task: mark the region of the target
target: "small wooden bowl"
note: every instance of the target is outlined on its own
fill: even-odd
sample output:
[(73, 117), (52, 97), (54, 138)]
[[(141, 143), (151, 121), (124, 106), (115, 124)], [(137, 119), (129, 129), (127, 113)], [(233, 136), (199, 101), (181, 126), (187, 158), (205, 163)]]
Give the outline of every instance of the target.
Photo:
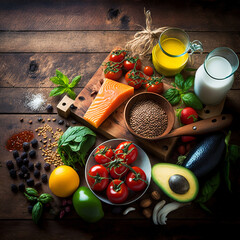
[[(143, 92), (133, 96), (127, 103), (124, 110), (124, 120), (128, 130), (130, 131), (130, 133), (137, 137), (141, 139), (150, 140), (158, 140), (159, 138), (164, 136), (168, 134), (172, 129), (174, 124), (175, 118), (175, 114), (173, 108), (169, 102), (162, 96), (158, 94), (149, 92)], [(168, 118), (168, 122), (166, 130), (161, 135), (154, 137), (146, 137), (136, 133), (131, 127), (129, 122), (130, 118), (130, 113), (132, 109), (137, 102), (141, 101), (144, 100), (153, 100), (158, 103), (161, 108), (166, 112)]]

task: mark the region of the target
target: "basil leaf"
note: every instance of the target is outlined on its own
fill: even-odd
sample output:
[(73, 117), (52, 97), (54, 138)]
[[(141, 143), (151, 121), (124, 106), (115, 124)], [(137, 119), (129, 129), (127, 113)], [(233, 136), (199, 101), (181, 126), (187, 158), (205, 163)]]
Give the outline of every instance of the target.
[(175, 106), (174, 105), (178, 104), (181, 99), (181, 97), (179, 93), (178, 94), (174, 96), (174, 98), (169, 101), (171, 104), (171, 105)]
[(44, 194), (41, 194), (38, 200), (39, 201), (44, 204), (48, 203), (53, 200), (53, 198), (50, 194), (46, 193), (42, 193)]
[(55, 96), (63, 94), (66, 90), (66, 88), (62, 86), (59, 86), (55, 88), (50, 92), (49, 96)]
[(187, 77), (187, 78), (183, 85), (183, 91), (186, 92), (193, 86), (194, 80), (194, 76), (191, 76)]
[(41, 202), (37, 202), (33, 207), (32, 212), (32, 218), (35, 224), (36, 222), (36, 225), (39, 221), (42, 215), (43, 207), (42, 203)]
[(165, 92), (163, 96), (169, 101), (175, 97), (178, 93), (178, 90), (174, 88), (171, 88), (169, 89)]
[(63, 86), (67, 86), (66, 85), (63, 80), (57, 77), (51, 77), (50, 80), (51, 81), (55, 84)]
[(184, 80), (183, 76), (179, 73), (175, 75), (175, 83), (179, 89), (183, 89), (184, 84)]
[(76, 76), (72, 81), (70, 85), (69, 83), (69, 88), (73, 88), (74, 87), (78, 84), (81, 79), (81, 76)]
[(201, 102), (197, 96), (193, 93), (189, 92), (189, 93), (182, 94), (182, 99), (186, 106), (192, 107), (193, 108), (197, 110), (201, 110), (203, 107), (202, 103)]
[(69, 97), (74, 100), (76, 98), (76, 94), (72, 89), (68, 88), (67, 87), (66, 91)]
[(56, 76), (64, 82), (64, 83), (68, 85), (69, 84), (69, 80), (68, 77), (61, 72), (57, 69), (56, 70)]

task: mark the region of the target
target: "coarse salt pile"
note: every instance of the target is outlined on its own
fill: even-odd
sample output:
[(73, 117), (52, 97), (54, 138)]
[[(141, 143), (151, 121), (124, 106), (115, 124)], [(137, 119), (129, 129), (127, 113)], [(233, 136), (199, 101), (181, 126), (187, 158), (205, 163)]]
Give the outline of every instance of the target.
[(26, 101), (25, 105), (29, 108), (34, 111), (41, 110), (45, 109), (44, 108), (44, 104), (46, 100), (44, 96), (42, 94), (38, 93), (39, 94), (32, 94), (27, 95), (26, 100)]

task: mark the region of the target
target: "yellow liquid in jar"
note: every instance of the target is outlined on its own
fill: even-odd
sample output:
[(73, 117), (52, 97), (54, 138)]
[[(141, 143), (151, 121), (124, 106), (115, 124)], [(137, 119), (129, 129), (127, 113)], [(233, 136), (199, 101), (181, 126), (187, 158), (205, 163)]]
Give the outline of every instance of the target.
[[(188, 53), (178, 57), (171, 57), (167, 55), (160, 49), (159, 45), (156, 45), (154, 49), (153, 49), (155, 57), (153, 57), (153, 59), (154, 65), (157, 71), (166, 76), (172, 76), (178, 73), (183, 69), (187, 62), (188, 58)], [(185, 52), (186, 48), (184, 44), (179, 40), (175, 38), (168, 38), (164, 40), (163, 40), (161, 44), (161, 45), (165, 52), (166, 52), (171, 55), (180, 55)]]

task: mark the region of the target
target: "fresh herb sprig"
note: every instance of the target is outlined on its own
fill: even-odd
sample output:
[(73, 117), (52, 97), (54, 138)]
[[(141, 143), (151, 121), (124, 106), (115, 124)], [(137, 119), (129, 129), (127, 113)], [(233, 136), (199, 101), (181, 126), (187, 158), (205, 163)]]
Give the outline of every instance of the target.
[(197, 110), (201, 110), (203, 107), (202, 103), (201, 102), (197, 96), (196, 97), (195, 93), (189, 91), (192, 86), (193, 86), (194, 82), (194, 76), (190, 76), (186, 78), (186, 80), (185, 81), (183, 77), (180, 73), (176, 75), (175, 76), (175, 83), (173, 83), (173, 86), (176, 88), (171, 88), (166, 91), (163, 96), (172, 104), (170, 105), (174, 105), (178, 104), (181, 99), (185, 105), (193, 108)]
[(64, 93), (68, 93), (67, 94), (71, 99), (75, 99), (76, 98), (76, 94), (73, 90), (74, 87), (78, 84), (81, 79), (81, 76), (77, 76), (74, 78), (73, 78), (71, 83), (69, 83), (69, 78), (61, 72), (58, 70), (56, 70), (56, 76), (50, 78), (50, 79), (54, 84), (59, 85), (51, 91), (49, 95), (50, 96), (55, 96), (60, 95)]

